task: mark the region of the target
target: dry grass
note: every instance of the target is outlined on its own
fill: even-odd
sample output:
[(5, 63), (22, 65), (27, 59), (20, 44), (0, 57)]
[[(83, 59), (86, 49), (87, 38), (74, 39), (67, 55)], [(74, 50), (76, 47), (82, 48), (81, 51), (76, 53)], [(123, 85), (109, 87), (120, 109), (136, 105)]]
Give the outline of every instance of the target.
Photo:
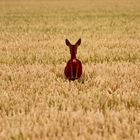
[[(104, 1), (86, 0), (73, 1), (67, 0), (52, 1), (48, 0), (40, 1), (34, 0), (30, 1), (4, 0), (0, 2), (0, 94), (0, 140), (39, 140), (41, 139), (58, 140), (139, 140), (140, 138), (140, 4), (139, 0), (117, 0), (113, 1), (109, 0)], [(78, 57), (83, 63), (84, 73), (81, 79), (77, 81), (71, 82), (65, 79), (63, 72), (66, 63), (69, 58), (69, 51), (67, 47), (64, 43), (64, 39), (67, 38), (71, 40), (71, 42), (75, 42), (80, 36), (82, 39), (82, 43), (78, 50)]]

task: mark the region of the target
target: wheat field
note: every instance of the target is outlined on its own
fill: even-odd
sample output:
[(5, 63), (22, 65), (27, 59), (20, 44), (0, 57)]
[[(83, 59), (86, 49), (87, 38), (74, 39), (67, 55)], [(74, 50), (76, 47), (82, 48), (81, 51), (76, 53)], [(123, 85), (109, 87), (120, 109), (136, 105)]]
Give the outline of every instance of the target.
[[(46, 0), (2, 0), (0, 3), (0, 140), (140, 140), (140, 0)], [(66, 79), (64, 75), (64, 70), (66, 63), (70, 58), (69, 48), (64, 44), (67, 37), (73, 44), (81, 37), (82, 42), (78, 49), (77, 58), (82, 61), (83, 67), (83, 74), (80, 79), (71, 82)]]

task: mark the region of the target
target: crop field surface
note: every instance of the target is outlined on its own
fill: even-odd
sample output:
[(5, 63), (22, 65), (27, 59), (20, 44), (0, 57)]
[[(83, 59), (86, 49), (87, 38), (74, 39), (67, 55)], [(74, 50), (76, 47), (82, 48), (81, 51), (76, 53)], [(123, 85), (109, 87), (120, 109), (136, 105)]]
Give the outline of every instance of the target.
[[(0, 1), (0, 140), (140, 140), (140, 0), (4, 0)], [(80, 37), (82, 41), (77, 51), (77, 58), (82, 61), (83, 69), (83, 75), (79, 80), (71, 81), (67, 80), (64, 75), (64, 69), (68, 60), (70, 59), (70, 54), (69, 49), (64, 42), (67, 37), (73, 45)]]

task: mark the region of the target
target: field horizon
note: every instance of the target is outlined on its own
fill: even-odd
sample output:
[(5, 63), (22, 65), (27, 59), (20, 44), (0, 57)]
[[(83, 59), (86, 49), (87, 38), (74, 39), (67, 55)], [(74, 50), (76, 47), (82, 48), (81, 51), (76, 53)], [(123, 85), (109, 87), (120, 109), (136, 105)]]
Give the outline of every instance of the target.
[[(140, 47), (140, 0), (124, 0), (97, 0), (71, 0), (40, 0), (42, 1), (34, 0), (4, 0), (0, 2), (0, 94), (0, 140), (125, 140), (140, 140)], [(77, 51), (77, 58), (82, 62), (83, 68), (83, 76), (78, 80), (69, 82), (64, 75), (64, 69), (70, 57), (69, 49), (64, 42), (67, 37), (71, 43), (75, 43), (80, 37), (82, 41)]]

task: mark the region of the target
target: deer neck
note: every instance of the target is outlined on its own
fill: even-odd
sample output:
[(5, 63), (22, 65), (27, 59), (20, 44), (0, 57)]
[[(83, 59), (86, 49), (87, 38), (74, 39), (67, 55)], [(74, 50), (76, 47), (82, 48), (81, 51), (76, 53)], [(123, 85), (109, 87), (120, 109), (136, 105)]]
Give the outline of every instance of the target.
[(71, 59), (76, 59), (77, 48), (73, 47), (70, 49)]
[(76, 54), (75, 53), (71, 53), (71, 59), (76, 59)]

